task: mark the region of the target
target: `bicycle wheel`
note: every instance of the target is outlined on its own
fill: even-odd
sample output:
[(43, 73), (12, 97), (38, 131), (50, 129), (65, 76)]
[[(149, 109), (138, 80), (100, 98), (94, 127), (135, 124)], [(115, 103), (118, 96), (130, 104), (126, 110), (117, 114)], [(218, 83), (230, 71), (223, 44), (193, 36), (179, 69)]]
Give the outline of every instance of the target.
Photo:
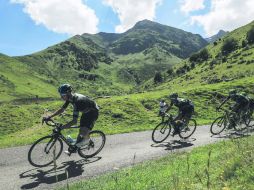
[(106, 138), (105, 134), (101, 131), (95, 130), (90, 132), (90, 139), (89, 145), (82, 147), (78, 149), (78, 153), (81, 157), (86, 158), (90, 158), (96, 155), (101, 151), (105, 144)]
[(240, 118), (240, 116), (236, 118), (234, 124), (235, 122), (234, 127), (234, 129), (237, 131), (242, 131), (248, 127), (247, 123), (246, 122), (246, 115), (242, 115)]
[(169, 135), (171, 131), (171, 125), (167, 122), (163, 122), (159, 124), (154, 128), (154, 129), (152, 133), (152, 140), (156, 143), (160, 143), (164, 141)]
[(28, 160), (30, 164), (36, 167), (44, 167), (50, 165), (54, 160), (54, 156), (56, 160), (57, 159), (58, 159), (62, 152), (63, 148), (63, 142), (59, 139), (49, 135), (50, 136), (46, 136), (39, 139), (32, 145), (28, 153)]
[(184, 126), (183, 129), (182, 128), (179, 134), (180, 138), (186, 139), (187, 138), (188, 138), (195, 132), (196, 128), (197, 125), (195, 120), (194, 119), (190, 119), (187, 126)]
[(250, 127), (254, 127), (254, 117), (252, 113), (248, 113), (247, 118), (245, 120), (245, 124), (246, 126), (252, 128)]
[(210, 128), (210, 132), (214, 135), (220, 134), (226, 127), (225, 120), (224, 116), (220, 116), (222, 117), (217, 117), (219, 118), (215, 119)]

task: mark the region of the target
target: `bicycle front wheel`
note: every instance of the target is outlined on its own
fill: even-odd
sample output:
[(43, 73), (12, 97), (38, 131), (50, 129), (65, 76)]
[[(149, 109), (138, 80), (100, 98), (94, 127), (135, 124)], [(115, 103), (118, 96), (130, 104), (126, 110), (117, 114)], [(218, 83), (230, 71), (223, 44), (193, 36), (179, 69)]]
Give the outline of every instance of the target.
[(154, 129), (152, 133), (152, 140), (156, 143), (160, 143), (164, 141), (170, 134), (171, 130), (171, 124), (170, 126), (168, 122), (163, 122), (159, 124), (154, 128)]
[(180, 138), (186, 139), (187, 138), (188, 138), (195, 132), (196, 128), (197, 125), (195, 120), (194, 119), (190, 119), (187, 126), (184, 126), (183, 129), (182, 128), (179, 134)]
[(81, 157), (86, 158), (90, 158), (98, 154), (103, 148), (105, 144), (106, 138), (105, 134), (101, 131), (95, 130), (90, 132), (90, 140), (89, 145), (82, 147), (78, 149), (78, 153)]
[(221, 117), (217, 117), (219, 118), (215, 119), (210, 128), (210, 132), (214, 135), (218, 135), (219, 134), (226, 128), (225, 119), (223, 116)]
[(63, 142), (59, 139), (52, 136), (45, 136), (36, 141), (31, 147), (28, 153), (28, 160), (30, 164), (36, 167), (44, 167), (49, 165), (53, 163), (55, 158), (55, 160), (58, 159), (62, 152), (63, 148)]

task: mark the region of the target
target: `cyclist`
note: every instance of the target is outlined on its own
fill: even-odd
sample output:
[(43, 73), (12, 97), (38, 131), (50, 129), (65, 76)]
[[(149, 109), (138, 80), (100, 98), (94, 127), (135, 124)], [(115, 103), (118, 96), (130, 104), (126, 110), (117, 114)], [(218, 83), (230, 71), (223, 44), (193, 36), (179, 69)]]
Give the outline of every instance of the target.
[[(72, 88), (71, 85), (67, 84), (62, 84), (58, 89), (58, 91), (61, 97), (65, 102), (62, 107), (55, 112), (51, 115), (43, 118), (43, 120), (48, 120), (62, 113), (63, 113), (70, 103), (73, 105), (73, 119), (65, 125), (61, 126), (59, 130), (65, 129), (69, 128), (77, 123), (79, 116), (79, 112), (83, 113), (82, 114), (80, 120), (80, 128), (79, 133), (77, 137), (76, 144), (75, 142), (76, 147), (80, 147), (89, 144), (90, 140), (89, 134), (93, 127), (96, 120), (97, 120), (99, 113), (99, 109), (97, 105), (94, 101), (83, 95), (82, 94), (74, 93)], [(76, 151), (74, 150), (70, 148), (64, 153), (70, 154)]]
[(248, 110), (249, 102), (248, 98), (245, 96), (241, 94), (237, 93), (237, 91), (233, 89), (229, 91), (229, 94), (227, 98), (222, 102), (220, 106), (216, 108), (217, 110), (221, 108), (230, 98), (232, 100), (236, 103), (234, 105), (230, 107), (232, 112), (235, 113), (233, 118), (231, 116), (228, 128), (230, 129), (234, 127), (235, 123), (234, 121), (236, 116), (240, 116)]
[(173, 134), (174, 135), (180, 132), (180, 125), (181, 127), (184, 123), (188, 123), (192, 116), (194, 112), (194, 105), (191, 101), (187, 99), (179, 98), (177, 93), (173, 93), (169, 95), (171, 102), (166, 112), (170, 110), (173, 105), (177, 107), (178, 109), (178, 114), (174, 119), (176, 126), (174, 131)]
[(168, 106), (164, 99), (162, 99), (159, 104), (160, 107), (158, 115), (159, 116), (163, 117), (162, 118), (162, 123), (164, 121), (164, 117), (165, 113), (168, 108)]
[(248, 96), (246, 92), (243, 92), (240, 94), (248, 98), (249, 102), (249, 108), (248, 106), (249, 112), (249, 116), (253, 116), (252, 115), (254, 111), (254, 98), (253, 98), (249, 96)]

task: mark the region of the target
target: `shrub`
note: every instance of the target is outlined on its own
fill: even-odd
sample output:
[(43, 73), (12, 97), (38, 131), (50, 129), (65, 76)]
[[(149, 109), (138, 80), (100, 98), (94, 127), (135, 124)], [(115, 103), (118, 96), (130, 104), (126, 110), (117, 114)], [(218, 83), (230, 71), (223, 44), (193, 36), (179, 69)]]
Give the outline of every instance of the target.
[(242, 43), (242, 48), (246, 47), (248, 42), (245, 40), (243, 40)]
[(247, 40), (249, 44), (253, 44), (254, 42), (254, 25), (247, 33), (246, 40)]
[(238, 45), (236, 40), (233, 38), (228, 38), (228, 39), (224, 41), (223, 45), (221, 50), (224, 55), (225, 55), (230, 53), (236, 49), (237, 49)]
[(170, 68), (166, 71), (168, 75), (172, 75), (174, 71), (172, 67)]
[(208, 60), (209, 56), (209, 53), (207, 49), (206, 48), (197, 53), (192, 54), (189, 59), (190, 62), (200, 62)]
[(163, 78), (161, 72), (156, 72), (154, 78), (154, 83), (159, 83), (163, 81)]

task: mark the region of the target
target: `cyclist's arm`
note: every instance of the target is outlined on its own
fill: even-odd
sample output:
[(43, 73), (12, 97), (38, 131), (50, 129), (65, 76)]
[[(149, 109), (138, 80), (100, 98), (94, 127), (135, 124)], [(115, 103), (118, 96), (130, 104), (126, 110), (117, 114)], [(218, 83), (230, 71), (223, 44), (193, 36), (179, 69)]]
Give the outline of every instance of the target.
[(61, 129), (65, 129), (69, 128), (74, 125), (77, 124), (79, 115), (79, 111), (77, 110), (75, 106), (74, 105), (73, 115), (73, 119), (69, 122), (61, 127)]
[(173, 104), (173, 103), (172, 101), (165, 112), (167, 112), (172, 108)]
[(48, 116), (49, 119), (54, 117), (64, 112), (66, 110), (64, 108), (60, 108), (60, 109), (53, 113), (52, 115)]

